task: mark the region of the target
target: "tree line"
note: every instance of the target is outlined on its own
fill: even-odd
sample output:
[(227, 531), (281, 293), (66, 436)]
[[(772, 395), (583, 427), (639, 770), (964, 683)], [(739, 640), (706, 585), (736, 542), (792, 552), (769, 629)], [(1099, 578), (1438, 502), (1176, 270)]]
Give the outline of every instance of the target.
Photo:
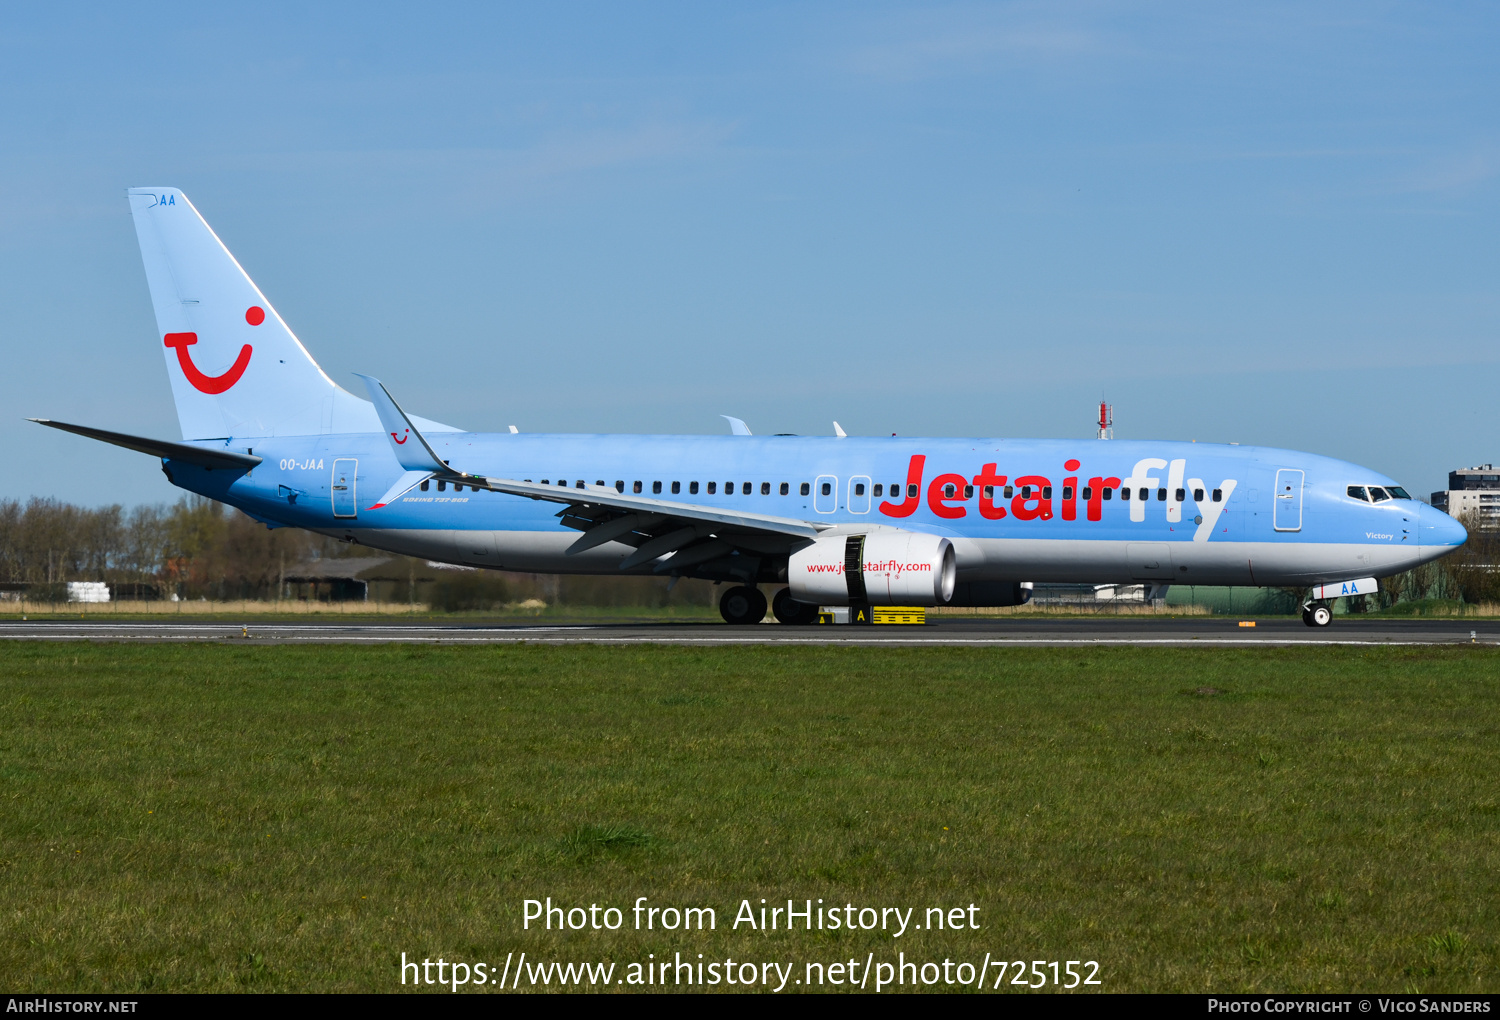
[(270, 529), (239, 511), (204, 497), (189, 495), (171, 505), (77, 507), (55, 499), (0, 500), (0, 583), (36, 602), (65, 602), (67, 581), (102, 581), (109, 584), (115, 599), (274, 600), (279, 594), (294, 597), (299, 589), (285, 583), (286, 575), (309, 561), (387, 555), (394, 562), (380, 573), (397, 579), (370, 583), (370, 600), (422, 602), (444, 610), (483, 610), (529, 599), (583, 606), (662, 606), (673, 604), (713, 605), (710, 584), (687, 580), (670, 589), (666, 578), (562, 576), (429, 569), (425, 563), (290, 527)]
[(247, 516), (208, 498), (189, 496), (172, 505), (141, 505), (127, 510), (118, 504), (97, 508), (78, 507), (50, 498), (0, 501), (0, 581), (23, 584), (36, 598), (47, 598), (47, 587), (63, 587), (69, 581), (105, 581), (118, 590), (146, 597), (210, 598), (216, 600), (274, 597), (281, 572), (289, 566), (311, 559), (359, 554), (359, 548), (294, 528), (268, 529)]

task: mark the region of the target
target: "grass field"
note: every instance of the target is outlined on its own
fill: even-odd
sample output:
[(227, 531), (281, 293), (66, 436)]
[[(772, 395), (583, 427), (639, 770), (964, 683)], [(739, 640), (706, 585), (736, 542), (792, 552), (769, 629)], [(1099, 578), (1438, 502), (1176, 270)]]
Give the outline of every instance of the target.
[[(1104, 990), (1495, 990), (1500, 987), (1500, 656), (1488, 649), (770, 649), (766, 648), (62, 646), (5, 642), (0, 659), (0, 986), (12, 990), (399, 990), (399, 955), (496, 963), (526, 950), (532, 959), (646, 961), (649, 954), (794, 962), (881, 959), (1097, 960)], [(978, 905), (979, 930), (756, 932), (729, 928), (741, 898), (917, 908)], [(522, 932), (522, 900), (549, 896), (561, 904), (625, 907), (621, 931)], [(657, 906), (714, 906), (715, 932), (634, 932), (627, 908), (641, 895)]]

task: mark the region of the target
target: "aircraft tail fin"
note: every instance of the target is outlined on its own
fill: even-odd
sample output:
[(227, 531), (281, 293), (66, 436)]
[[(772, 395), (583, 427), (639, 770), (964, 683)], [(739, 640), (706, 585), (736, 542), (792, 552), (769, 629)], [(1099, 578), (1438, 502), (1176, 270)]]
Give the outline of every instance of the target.
[[(178, 188), (129, 188), (129, 198), (183, 438), (257, 437), (377, 431), (381, 427), (372, 405), (340, 388), (326, 375), (188, 199)], [(458, 431), (447, 426), (423, 422), (429, 431)]]

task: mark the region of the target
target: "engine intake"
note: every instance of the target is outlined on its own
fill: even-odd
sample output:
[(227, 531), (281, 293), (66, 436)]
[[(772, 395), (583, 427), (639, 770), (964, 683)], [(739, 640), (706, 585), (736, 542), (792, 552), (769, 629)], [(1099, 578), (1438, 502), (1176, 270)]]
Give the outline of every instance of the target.
[(855, 604), (930, 606), (946, 605), (953, 596), (956, 578), (956, 563), (953, 545), (947, 538), (920, 533), (894, 530), (862, 535), (820, 537), (791, 556), (787, 573), (792, 597), (801, 602), (823, 605), (846, 605)]

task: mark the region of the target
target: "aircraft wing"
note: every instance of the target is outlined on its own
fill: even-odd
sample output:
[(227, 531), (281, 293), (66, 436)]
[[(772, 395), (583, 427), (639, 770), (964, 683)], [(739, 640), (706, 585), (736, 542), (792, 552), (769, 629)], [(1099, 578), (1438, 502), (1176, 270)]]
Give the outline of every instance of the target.
[(593, 485), (580, 489), (468, 473), (449, 466), (436, 453), (378, 379), (362, 376), (383, 422), (397, 460), (407, 471), (374, 508), (383, 506), (426, 478), (517, 496), (565, 504), (558, 516), (564, 525), (585, 532), (567, 551), (571, 556), (614, 540), (638, 549), (619, 565), (625, 570), (657, 559), (656, 572), (678, 571), (738, 550), (771, 554), (788, 552), (795, 545), (815, 537), (831, 525), (777, 516), (738, 511), (622, 493), (610, 487)]
[(170, 459), (198, 465), (210, 469), (221, 468), (248, 471), (263, 461), (261, 457), (228, 450), (218, 450), (182, 443), (158, 440), (40, 418), (29, 418), (33, 422), (165, 459)]
[(564, 525), (584, 532), (565, 553), (573, 555), (612, 541), (635, 546), (637, 551), (620, 562), (623, 570), (656, 560), (656, 572), (678, 571), (737, 550), (770, 554), (787, 552), (832, 526), (770, 515), (742, 512), (621, 493), (608, 486), (591, 486), (581, 489), (462, 474), (454, 482), (497, 492), (566, 504), (557, 515)]

